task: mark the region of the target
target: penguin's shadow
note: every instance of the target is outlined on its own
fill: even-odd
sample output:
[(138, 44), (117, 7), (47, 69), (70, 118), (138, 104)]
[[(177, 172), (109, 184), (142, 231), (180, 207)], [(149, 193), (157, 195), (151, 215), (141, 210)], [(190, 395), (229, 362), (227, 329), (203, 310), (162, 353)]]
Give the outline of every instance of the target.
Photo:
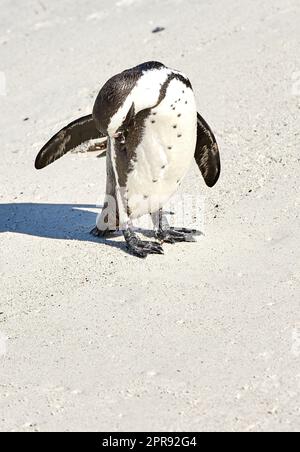
[(97, 214), (87, 209), (95, 209), (96, 205), (78, 204), (80, 205), (64, 204), (14, 203), (8, 204), (0, 204), (0, 233), (9, 232), (53, 239), (64, 240), (76, 240), (97, 243), (101, 245), (111, 246), (127, 252), (126, 243), (113, 240), (113, 238), (121, 234), (115, 234), (106, 239), (95, 237), (90, 234), (91, 229), (95, 226)]

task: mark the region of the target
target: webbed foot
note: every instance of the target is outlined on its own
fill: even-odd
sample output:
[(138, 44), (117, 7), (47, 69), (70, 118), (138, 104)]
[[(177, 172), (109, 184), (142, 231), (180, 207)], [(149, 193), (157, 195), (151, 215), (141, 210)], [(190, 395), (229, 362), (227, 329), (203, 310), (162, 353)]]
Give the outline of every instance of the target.
[(179, 228), (169, 227), (171, 228), (158, 230), (156, 233), (156, 237), (162, 242), (174, 244), (174, 243), (183, 242), (196, 242), (195, 236), (199, 236), (203, 234), (199, 231), (190, 229), (183, 228)]
[(126, 230), (123, 234), (126, 241), (127, 247), (130, 252), (134, 255), (140, 258), (146, 258), (150, 254), (164, 254), (163, 248), (161, 246), (158, 242), (142, 241), (134, 232), (130, 230)]
[(113, 233), (117, 231), (115, 231), (107, 229), (105, 230), (100, 230), (96, 225), (90, 232), (90, 234), (94, 236), (94, 237), (98, 237), (103, 238), (110, 236), (110, 235), (115, 234)]

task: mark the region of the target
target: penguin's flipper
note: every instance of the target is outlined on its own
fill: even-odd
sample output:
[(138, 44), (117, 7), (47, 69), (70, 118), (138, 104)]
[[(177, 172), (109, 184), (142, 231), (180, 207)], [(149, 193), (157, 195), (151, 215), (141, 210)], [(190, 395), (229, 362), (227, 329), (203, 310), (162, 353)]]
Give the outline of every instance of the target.
[(100, 138), (104, 136), (97, 129), (92, 115), (88, 115), (72, 122), (51, 138), (49, 142), (42, 148), (37, 157), (35, 163), (35, 169), (42, 169), (60, 158), (68, 152), (83, 143), (95, 139)]
[(197, 141), (195, 155), (195, 159), (206, 183), (209, 187), (213, 187), (217, 182), (220, 176), (221, 168), (219, 149), (214, 134), (209, 126), (199, 113), (197, 115)]

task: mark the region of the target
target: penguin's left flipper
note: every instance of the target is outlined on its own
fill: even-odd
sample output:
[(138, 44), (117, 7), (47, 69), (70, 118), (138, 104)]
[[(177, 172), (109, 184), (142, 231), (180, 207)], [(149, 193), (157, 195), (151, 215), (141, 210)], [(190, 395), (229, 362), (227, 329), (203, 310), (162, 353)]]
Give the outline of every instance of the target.
[(217, 182), (219, 178), (221, 170), (220, 156), (219, 151), (218, 145), (215, 137), (211, 129), (204, 119), (203, 119), (199, 113), (197, 115), (197, 141), (195, 153), (195, 159), (206, 183), (209, 187), (213, 187)]
[(97, 129), (92, 114), (73, 121), (50, 139), (41, 150), (36, 158), (35, 165), (36, 170), (44, 168), (84, 142), (98, 138), (105, 137)]

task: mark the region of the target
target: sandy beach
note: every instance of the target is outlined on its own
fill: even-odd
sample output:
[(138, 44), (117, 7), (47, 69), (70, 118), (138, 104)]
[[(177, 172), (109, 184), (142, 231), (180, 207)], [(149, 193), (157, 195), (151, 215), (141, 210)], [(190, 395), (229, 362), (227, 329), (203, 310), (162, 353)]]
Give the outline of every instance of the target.
[[(225, 3), (217, 0), (25, 0), (0, 0), (0, 124), (1, 146), (0, 177), (0, 270), (1, 284), (0, 323), (0, 431), (231, 431), (235, 432), (300, 431), (300, 246), (299, 194), (300, 144), (300, 50), (299, 0), (229, 0)], [(46, 141), (65, 124), (92, 111), (95, 96), (107, 79), (122, 70), (148, 60), (157, 60), (186, 73), (192, 82), (199, 111), (215, 131), (222, 158), (222, 177), (213, 189), (207, 188), (195, 163), (169, 208), (174, 224), (200, 228), (204, 234), (193, 243), (164, 246), (165, 255), (140, 260), (128, 254), (122, 236), (105, 241), (90, 236), (105, 190), (105, 161), (92, 153), (71, 153), (41, 172), (34, 169), (34, 157)], [(193, 214), (182, 206), (191, 201)]]

